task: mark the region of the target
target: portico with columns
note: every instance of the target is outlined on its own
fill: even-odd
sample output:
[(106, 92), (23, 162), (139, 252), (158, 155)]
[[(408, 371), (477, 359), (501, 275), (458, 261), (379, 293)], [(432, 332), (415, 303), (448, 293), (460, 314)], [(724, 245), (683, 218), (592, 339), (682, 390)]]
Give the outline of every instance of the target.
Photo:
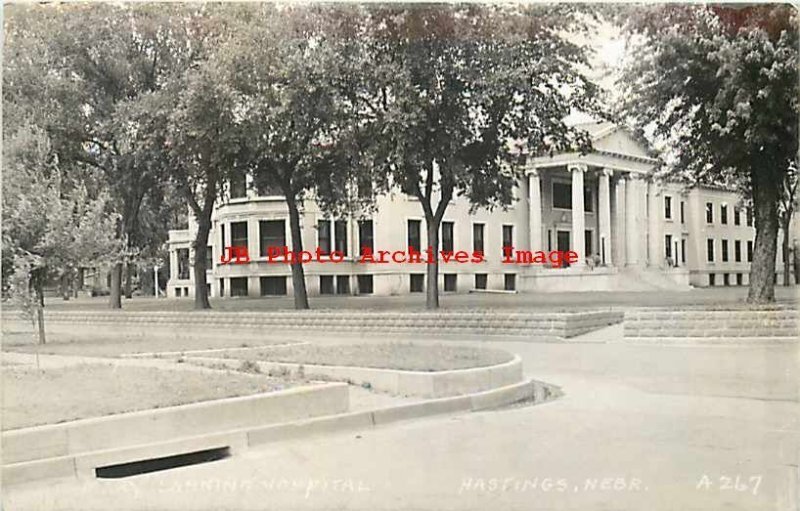
[[(601, 289), (615, 288), (614, 277), (624, 271), (626, 275), (672, 271), (665, 267), (663, 237), (661, 231), (663, 202), (661, 186), (653, 174), (657, 162), (626, 132), (609, 123), (595, 123), (587, 127), (593, 140), (593, 151), (586, 154), (566, 153), (529, 158), (526, 166), (530, 251), (572, 250), (578, 253), (579, 261), (567, 268), (537, 267), (528, 272), (529, 289), (540, 288), (544, 285), (564, 285), (567, 280), (551, 281), (549, 277), (573, 275), (609, 281), (596, 286)], [(586, 286), (585, 279), (581, 279), (581, 287)]]

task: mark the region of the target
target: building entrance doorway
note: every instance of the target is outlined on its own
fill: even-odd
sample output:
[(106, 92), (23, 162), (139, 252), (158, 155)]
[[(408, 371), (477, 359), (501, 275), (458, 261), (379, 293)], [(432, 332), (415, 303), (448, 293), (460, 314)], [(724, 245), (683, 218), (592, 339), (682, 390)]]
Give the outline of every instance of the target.
[[(557, 230), (557, 250), (565, 253), (570, 250), (570, 231)], [(565, 260), (561, 263), (563, 267), (569, 267), (569, 262)]]

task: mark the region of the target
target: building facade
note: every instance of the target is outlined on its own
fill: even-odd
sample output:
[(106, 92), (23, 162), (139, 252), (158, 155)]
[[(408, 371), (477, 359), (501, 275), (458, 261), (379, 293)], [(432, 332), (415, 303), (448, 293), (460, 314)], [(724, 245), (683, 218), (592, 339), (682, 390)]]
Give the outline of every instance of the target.
[[(445, 213), (439, 234), (441, 251), (484, 252), (483, 262), (439, 262), (439, 289), (447, 294), (486, 290), (534, 292), (563, 291), (678, 289), (699, 286), (746, 285), (754, 237), (752, 215), (735, 193), (709, 188), (688, 189), (677, 183), (662, 182), (652, 177), (656, 162), (628, 133), (609, 123), (594, 123), (582, 126), (592, 135), (594, 149), (590, 154), (567, 153), (528, 159), (522, 182), (514, 190), (514, 204), (506, 210), (480, 210), (471, 213), (468, 201), (461, 197), (452, 200)], [(425, 222), (421, 206), (416, 199), (398, 192), (378, 197), (372, 214), (345, 218), (330, 218), (311, 200), (305, 201), (301, 223), (304, 250), (339, 251), (345, 255), (342, 263), (308, 262), (304, 267), (309, 295), (350, 294), (396, 295), (424, 291), (426, 264), (391, 261), (385, 264), (367, 264), (358, 262), (362, 246), (377, 250), (399, 251), (427, 247)], [(268, 247), (292, 247), (287, 208), (282, 196), (254, 190), (245, 182), (230, 184), (227, 199), (214, 209), (209, 240), (208, 274), (209, 292), (212, 297), (289, 295), (293, 293), (289, 264), (268, 261)], [(197, 226), (190, 220), (189, 229), (169, 231), (170, 275), (167, 292), (170, 297), (193, 296), (192, 245)], [(532, 251), (576, 251), (579, 260), (565, 268), (554, 265), (503, 263), (505, 246)], [(244, 264), (220, 264), (225, 247), (247, 247), (251, 261)]]

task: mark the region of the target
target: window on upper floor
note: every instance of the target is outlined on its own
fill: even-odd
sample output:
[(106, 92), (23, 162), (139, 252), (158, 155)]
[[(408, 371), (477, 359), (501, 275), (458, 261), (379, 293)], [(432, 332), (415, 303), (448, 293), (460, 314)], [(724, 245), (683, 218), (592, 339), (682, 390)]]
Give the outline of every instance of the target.
[(332, 250), (332, 243), (331, 220), (327, 219), (322, 219), (317, 222), (318, 238), (318, 247), (321, 254), (330, 254)]
[(454, 222), (446, 221), (441, 223), (441, 250), (445, 252), (454, 252)]
[(733, 216), (734, 224), (735, 226), (739, 226), (741, 222), (740, 219), (741, 209), (735, 206), (734, 205), (733, 212)]
[(668, 196), (664, 196), (664, 207), (665, 219), (672, 219), (672, 197)]
[(723, 225), (728, 223), (727, 213), (728, 213), (727, 205), (722, 204), (724, 205), (720, 205), (720, 220)]
[(231, 246), (248, 248), (248, 226), (247, 222), (231, 222)]
[(713, 203), (707, 201), (706, 206), (706, 222), (709, 224), (713, 223)]
[(572, 209), (572, 187), (570, 183), (554, 181), (552, 184), (552, 200), (553, 208), (564, 209)]
[(421, 220), (407, 220), (407, 245), (410, 252), (412, 248), (417, 251), (421, 251), (421, 245), (422, 241), (421, 232)]
[(710, 262), (714, 262), (714, 240), (710, 238), (708, 239), (707, 240), (707, 261)]
[(267, 256), (269, 247), (276, 247), (282, 250), (286, 246), (285, 227), (285, 220), (261, 220), (259, 224), (260, 252), (261, 257)]
[(479, 223), (474, 223), (473, 226), (473, 251), (483, 253), (484, 251), (484, 236), (485, 224)]
[(363, 254), (364, 250), (367, 249), (374, 250), (374, 239), (373, 220), (361, 220), (358, 222), (359, 232), (359, 254)]
[(721, 240), (721, 256), (722, 262), (728, 262), (729, 257), (728, 256), (728, 240)]

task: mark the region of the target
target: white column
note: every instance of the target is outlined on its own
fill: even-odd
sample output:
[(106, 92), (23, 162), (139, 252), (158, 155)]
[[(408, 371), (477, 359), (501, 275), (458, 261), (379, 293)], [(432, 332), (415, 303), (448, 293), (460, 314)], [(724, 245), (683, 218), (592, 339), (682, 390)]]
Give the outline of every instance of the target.
[(639, 237), (644, 235), (639, 228), (639, 217), (641, 180), (637, 174), (630, 174), (625, 193), (625, 229), (626, 263), (629, 267), (641, 264), (639, 245), (640, 243)]
[(616, 261), (617, 266), (621, 267), (625, 265), (626, 261), (625, 250), (625, 226), (626, 210), (625, 206), (626, 196), (626, 179), (621, 174), (616, 183), (615, 190), (615, 201), (614, 232), (615, 235), (613, 247), (615, 254), (614, 260)]
[(530, 251), (537, 251), (543, 250), (542, 245), (542, 207), (540, 181), (538, 170), (534, 169), (528, 175), (529, 201), (529, 229)]
[(660, 267), (665, 257), (665, 251), (662, 245), (661, 218), (662, 196), (659, 192), (657, 183), (654, 180), (647, 183), (649, 199), (648, 218), (648, 266)]
[(574, 266), (579, 267), (584, 266), (587, 255), (585, 248), (585, 219), (584, 196), (584, 173), (588, 168), (584, 165), (570, 165), (568, 168), (572, 175), (572, 250), (578, 254), (578, 261)]
[(601, 255), (601, 261), (610, 266), (612, 265), (611, 218), (610, 193), (610, 178), (613, 173), (611, 169), (603, 169), (600, 175), (599, 186), (598, 203), (599, 251)]

